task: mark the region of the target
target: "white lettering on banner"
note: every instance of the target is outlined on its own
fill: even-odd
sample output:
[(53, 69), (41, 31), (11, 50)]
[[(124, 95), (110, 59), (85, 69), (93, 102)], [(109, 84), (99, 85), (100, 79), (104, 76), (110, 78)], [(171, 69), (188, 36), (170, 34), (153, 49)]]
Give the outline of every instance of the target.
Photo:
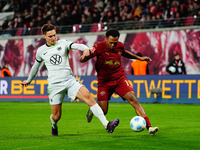
[(8, 94), (7, 87), (8, 89), (8, 84), (6, 80), (0, 80), (0, 94)]

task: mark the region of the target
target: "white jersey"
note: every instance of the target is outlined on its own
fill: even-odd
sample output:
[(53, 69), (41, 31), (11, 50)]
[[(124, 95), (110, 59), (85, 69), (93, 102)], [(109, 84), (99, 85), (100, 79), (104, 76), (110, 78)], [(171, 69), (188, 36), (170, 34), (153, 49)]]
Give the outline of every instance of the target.
[(69, 75), (72, 75), (72, 70), (69, 64), (68, 53), (70, 49), (70, 45), (73, 42), (64, 40), (60, 40), (53, 46), (47, 46), (46, 44), (37, 49), (36, 60), (40, 62), (44, 61), (48, 71), (48, 82), (50, 83), (59, 82), (67, 79)]
[(44, 61), (48, 71), (48, 82), (49, 84), (69, 80), (73, 74), (69, 62), (68, 54), (70, 49), (75, 49), (84, 51), (84, 50), (88, 48), (86, 45), (80, 44), (76, 44), (70, 41), (64, 40), (58, 40), (55, 45), (51, 46), (48, 46), (45, 44), (38, 48), (36, 55), (36, 61), (31, 70), (31, 72), (28, 79), (27, 78), (27, 83), (30, 83), (35, 76), (38, 71), (40, 64)]

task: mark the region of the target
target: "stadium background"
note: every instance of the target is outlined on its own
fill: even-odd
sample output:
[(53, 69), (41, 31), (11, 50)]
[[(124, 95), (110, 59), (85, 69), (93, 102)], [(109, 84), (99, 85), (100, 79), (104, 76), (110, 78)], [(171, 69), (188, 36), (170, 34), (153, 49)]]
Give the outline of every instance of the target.
[[(170, 1), (169, 5), (165, 5), (169, 1), (151, 1), (147, 0), (135, 1), (100, 1), (89, 1), (85, 0), (77, 1), (48, 1), (44, 0), (34, 1), (31, 4), (25, 0), (18, 4), (12, 1), (1, 1), (1, 15), (7, 13), (10, 15), (1, 19), (0, 56), (1, 67), (7, 62), (9, 62), (13, 78), (0, 79), (0, 101), (38, 101), (47, 101), (46, 85), (41, 93), (36, 86), (32, 87), (37, 93), (25, 93), (15, 84), (19, 81), (26, 78), (35, 60), (35, 55), (38, 47), (45, 43), (40, 31), (41, 26), (45, 23), (52, 23), (57, 25), (59, 39), (65, 39), (85, 44), (91, 47), (97, 42), (105, 39), (104, 35), (106, 30), (111, 28), (115, 28), (119, 29), (121, 34), (120, 41), (124, 43), (126, 49), (134, 53), (140, 52), (144, 55), (151, 57), (153, 61), (149, 66), (150, 72), (149, 76), (141, 76), (135, 77), (131, 76), (131, 60), (122, 57), (122, 65), (125, 70), (125, 72), (133, 86), (138, 98), (142, 102), (155, 102), (156, 95), (150, 94), (146, 91), (152, 88), (163, 88), (166, 90), (158, 95), (159, 102), (168, 103), (200, 103), (199, 89), (200, 59), (200, 30), (198, 29), (199, 21), (199, 5), (198, 1), (188, 0), (190, 1)], [(81, 51), (70, 51), (69, 58), (74, 75), (78, 77), (91, 91), (93, 90), (91, 84), (96, 81), (93, 59), (84, 64), (79, 62)], [(185, 64), (188, 75), (176, 76), (171, 76), (167, 75), (165, 68), (176, 52), (179, 52)], [(41, 79), (46, 83), (46, 78), (47, 72), (44, 64), (40, 70), (36, 82)], [(89, 22), (81, 22), (85, 20), (89, 21), (90, 13), (97, 14), (97, 17), (92, 17), (93, 21)], [(160, 85), (156, 84), (152, 87), (150, 87), (152, 81), (157, 84), (159, 80), (166, 81), (165, 86), (162, 81)], [(123, 102), (113, 95), (113, 102)], [(149, 83), (147, 89), (145, 86), (137, 87), (146, 82)], [(29, 97), (34, 95), (43, 97), (34, 99)], [(65, 21), (63, 25), (62, 18), (63, 12)], [(117, 21), (113, 16), (117, 16), (119, 20)], [(140, 85), (137, 81), (141, 81)]]
[[(43, 149), (84, 149), (91, 150), (114, 149), (119, 150), (130, 149), (139, 150), (143, 149), (168, 150), (179, 150), (200, 149), (199, 111), (200, 95), (200, 76), (199, 72), (200, 68), (200, 40), (199, 31), (200, 19), (199, 0), (31, 0), (0, 0), (0, 67), (2, 67), (8, 60), (13, 77), (4, 78), (0, 78), (0, 112), (1, 116), (0, 127), (0, 149), (6, 150), (17, 149), (30, 150)], [(128, 78), (136, 93), (137, 97), (142, 104), (150, 119), (153, 126), (159, 126), (159, 131), (156, 136), (150, 137), (147, 131), (137, 133), (130, 130), (130, 119), (137, 114), (129, 103), (109, 103), (109, 113), (105, 116), (110, 120), (120, 117), (120, 124), (113, 134), (108, 134), (102, 127), (98, 119), (94, 117), (92, 122), (88, 124), (85, 117), (88, 108), (87, 104), (72, 102), (63, 103), (62, 112), (62, 118), (59, 122), (59, 137), (53, 137), (50, 132), (50, 123), (49, 116), (51, 112), (50, 106), (48, 102), (46, 68), (42, 67), (37, 76), (28, 88), (22, 88), (19, 84), (22, 80), (26, 79), (35, 58), (35, 54), (38, 47), (45, 42), (42, 38), (40, 29), (43, 23), (51, 23), (56, 24), (58, 37), (86, 44), (91, 47), (97, 41), (103, 40), (105, 31), (112, 28), (117, 28), (121, 34), (120, 41), (124, 42), (126, 49), (135, 53), (140, 52), (144, 55), (152, 57), (153, 61), (150, 66), (150, 75), (146, 76), (134, 76), (130, 75), (130, 63), (132, 60), (123, 59), (122, 64), (125, 69)], [(79, 50), (70, 53), (70, 59), (74, 73), (78, 80), (87, 86), (91, 93), (96, 99), (96, 74), (93, 68), (93, 62), (81, 64), (77, 61), (80, 54)], [(185, 63), (188, 75), (175, 76), (166, 74), (165, 67), (176, 51), (180, 52)], [(157, 88), (162, 87), (162, 93), (158, 95), (157, 101), (160, 104), (155, 104), (156, 98), (156, 94), (151, 94), (150, 89), (155, 87)], [(123, 100), (115, 95), (113, 95), (111, 102), (123, 102)], [(65, 101), (72, 101), (66, 98)]]

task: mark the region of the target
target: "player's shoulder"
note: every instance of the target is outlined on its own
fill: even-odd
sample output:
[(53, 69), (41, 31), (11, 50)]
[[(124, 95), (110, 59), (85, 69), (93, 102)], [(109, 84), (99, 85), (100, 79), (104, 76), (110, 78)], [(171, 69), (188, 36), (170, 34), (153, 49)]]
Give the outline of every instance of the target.
[(106, 41), (101, 41), (97, 43), (93, 46), (96, 47), (102, 47), (106, 46)]
[(117, 49), (121, 51), (124, 51), (124, 44), (122, 42), (118, 41), (116, 48)]
[(57, 44), (65, 43), (68, 41), (64, 39), (61, 39), (57, 41), (59, 43)]
[(74, 42), (64, 39), (59, 40), (57, 41), (59, 45), (60, 44), (69, 45)]
[(37, 52), (43, 51), (46, 50), (47, 46), (48, 45), (44, 44), (40, 46), (37, 50)]
[(94, 44), (94, 46), (93, 46), (97, 54), (98, 53), (103, 52), (103, 51), (107, 49), (106, 48), (107, 44), (106, 46), (106, 41), (101, 41), (99, 42)]
[(100, 45), (107, 45), (106, 42), (107, 41), (101, 41), (97, 43)]
[(120, 45), (124, 45), (122, 42), (118, 41), (119, 46)]
[(120, 47), (124, 47), (124, 44), (122, 42), (118, 41), (117, 46)]

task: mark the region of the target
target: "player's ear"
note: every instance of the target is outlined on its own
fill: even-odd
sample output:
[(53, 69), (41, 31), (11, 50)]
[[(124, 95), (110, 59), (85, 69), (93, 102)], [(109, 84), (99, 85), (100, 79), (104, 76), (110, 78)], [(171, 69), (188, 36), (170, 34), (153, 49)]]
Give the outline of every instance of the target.
[(108, 41), (108, 37), (106, 37), (105, 40)]

